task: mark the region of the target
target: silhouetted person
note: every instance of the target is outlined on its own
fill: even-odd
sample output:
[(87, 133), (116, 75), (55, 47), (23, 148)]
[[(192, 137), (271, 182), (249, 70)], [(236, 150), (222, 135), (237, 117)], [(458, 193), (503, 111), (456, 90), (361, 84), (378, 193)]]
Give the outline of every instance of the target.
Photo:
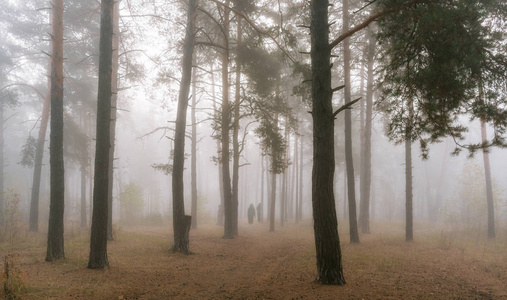
[(257, 218), (258, 222), (259, 222), (263, 221), (261, 219), (262, 206), (260, 202), (257, 206)]
[(255, 209), (253, 205), (254, 204), (250, 204), (249, 208), (248, 209), (248, 220), (249, 224), (253, 224), (253, 223), (255, 216)]

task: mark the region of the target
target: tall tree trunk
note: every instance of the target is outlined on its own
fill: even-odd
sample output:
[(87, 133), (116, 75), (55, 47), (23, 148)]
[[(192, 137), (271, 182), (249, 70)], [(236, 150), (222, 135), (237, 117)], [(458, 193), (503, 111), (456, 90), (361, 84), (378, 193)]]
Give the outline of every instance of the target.
[[(239, 133), (240, 107), (240, 95), (241, 73), (241, 65), (238, 51), (236, 64), (235, 93), (234, 113), (233, 132), (233, 165), (232, 188), (233, 217), (234, 235), (237, 236), (238, 234), (238, 209), (239, 187), (239, 160), (240, 156)], [(242, 37), (242, 30), (241, 19), (238, 19), (237, 26), (237, 48), (241, 47)]]
[(111, 88), (112, 92), (111, 97), (111, 110), (110, 133), (110, 142), (109, 161), (108, 178), (109, 176), (108, 187), (108, 216), (107, 239), (110, 241), (114, 240), (113, 235), (112, 223), (113, 215), (113, 196), (114, 176), (113, 172), (114, 168), (114, 160), (116, 128), (117, 109), (118, 85), (119, 45), (119, 38), (120, 34), (119, 29), (119, 5), (122, 0), (117, 0), (113, 10), (113, 39), (112, 69)]
[[(355, 195), (355, 180), (353, 163), (352, 144), (352, 131), (351, 112), (348, 108), (345, 112), (345, 150), (346, 164), (348, 191), (349, 213), (350, 235), (350, 243), (359, 243), (359, 238), (357, 222), (356, 202)], [(344, 96), (345, 104), (351, 103), (351, 89), (350, 66), (350, 44), (349, 37), (343, 41), (344, 53), (344, 85), (345, 83)], [(347, 32), (349, 28), (349, 23), (348, 0), (343, 0), (343, 32)]]
[(4, 225), (4, 216), (5, 204), (4, 202), (6, 198), (4, 194), (4, 145), (5, 147), (4, 138), (4, 113), (5, 101), (2, 99), (0, 99), (0, 225)]
[(52, 5), (52, 32), (51, 71), (51, 107), (50, 138), (50, 208), (48, 230), (47, 248), (46, 261), (53, 261), (65, 257), (64, 250), (64, 197), (65, 192), (64, 173), (63, 146), (63, 44), (63, 11), (64, 9), (63, 0), (53, 0)]
[(303, 215), (303, 211), (302, 213), (303, 206), (302, 202), (303, 198), (303, 171), (304, 167), (303, 162), (303, 136), (301, 136), (300, 147), (299, 168), (299, 195), (298, 208), (298, 212), (297, 216), (299, 219), (299, 221), (302, 221)]
[[(287, 219), (287, 183), (287, 176), (288, 170), (289, 169), (285, 168), (282, 174), (282, 180), (280, 208), (280, 218), (281, 226), (283, 227)], [(283, 156), (285, 166), (286, 164), (287, 166), (288, 155), (290, 148), (289, 149), (288, 128), (288, 118), (286, 118), (285, 122), (284, 135), (284, 139), (286, 143), (287, 147)]]
[(413, 100), (409, 98), (408, 102), (409, 116), (408, 124), (406, 129), (405, 144), (405, 161), (406, 201), (406, 241), (413, 241), (413, 189), (412, 166), (412, 135), (413, 109)]
[(261, 156), (261, 162), (260, 160), (261, 168), (261, 190), (260, 194), (261, 194), (260, 206), (261, 204), (260, 215), (259, 217), (261, 222), (265, 221), (264, 220), (264, 213), (263, 215), (264, 209), (264, 198), (265, 194), (264, 189), (264, 181), (266, 170), (264, 166), (264, 164), (265, 156)]
[[(197, 72), (198, 71), (194, 70), (192, 78), (192, 92), (191, 115), (191, 126), (192, 130), (191, 135), (191, 214), (192, 220), (191, 229), (197, 229), (198, 224), (197, 219), (197, 209), (198, 205), (197, 200), (197, 126), (196, 113), (197, 97), (196, 93), (197, 77)], [(193, 62), (196, 63), (196, 58), (194, 54)]]
[(298, 160), (299, 156), (298, 149), (298, 141), (299, 141), (297, 132), (295, 132), (294, 137), (295, 138), (294, 145), (293, 171), (292, 180), (292, 185), (293, 197), (294, 205), (293, 210), (294, 214), (295, 222), (298, 223), (297, 213), (298, 211), (298, 204), (299, 190), (298, 185), (299, 179), (298, 181), (299, 175), (298, 171), (299, 167), (299, 163)]
[[(277, 185), (276, 174), (275, 169), (276, 169), (274, 161), (275, 154), (273, 152), (271, 155), (271, 173), (270, 196), (269, 223), (269, 232), (274, 232), (275, 230), (275, 221), (276, 201), (276, 189)], [(278, 114), (275, 114), (275, 128), (278, 127)], [(275, 150), (270, 150), (273, 151)]]
[(367, 55), (367, 65), (368, 63), (367, 78), (366, 105), (364, 128), (364, 151), (362, 151), (362, 161), (361, 183), (360, 219), (361, 229), (362, 233), (370, 233), (370, 203), (371, 181), (371, 146), (372, 124), (373, 86), (374, 75), (373, 72), (373, 67), (375, 52), (375, 47), (376, 41), (373, 33), (370, 28), (368, 31), (369, 41)]
[[(485, 174), (486, 190), (487, 200), (488, 222), (488, 238), (493, 239), (495, 238), (495, 225), (494, 206), (492, 185), (491, 172), (489, 156), (489, 153), (487, 149), (483, 149), (483, 158)], [(485, 121), (481, 120), (481, 134), (482, 142), (485, 143), (487, 142), (487, 138), (486, 125)]]
[(312, 0), (310, 5), (311, 13), (311, 40), (312, 86), (313, 149), (312, 192), (312, 199), (315, 241), (317, 262), (317, 276), (316, 281), (323, 284), (344, 285), (345, 281), (343, 274), (341, 258), (341, 252), (333, 189), (333, 180), (335, 168), (334, 145), (334, 120), (332, 104), (331, 71), (330, 58), (331, 50), (328, 38), (328, 12), (329, 0)]
[[(86, 171), (88, 155), (84, 155), (84, 156), (80, 158), (80, 195), (81, 193), (80, 202), (80, 227), (86, 227), (87, 223), (86, 199)], [(82, 102), (80, 120), (80, 124), (83, 128), (86, 133), (87, 131), (87, 119), (85, 106)], [(87, 154), (88, 152), (86, 149), (85, 153)]]
[(95, 166), (93, 194), (92, 221), (90, 243), (90, 253), (89, 257), (88, 268), (93, 269), (101, 269), (109, 266), (107, 250), (108, 204), (109, 175), (110, 161), (110, 150), (111, 136), (110, 138), (111, 120), (112, 76), (113, 40), (114, 22), (113, 17), (114, 5), (114, 0), (101, 0), (101, 7), (100, 37), (99, 52), (99, 71), (98, 90), (97, 111), (96, 134)]
[(87, 222), (86, 201), (86, 166), (82, 163), (80, 170), (80, 190), (81, 194), (80, 205), (80, 225), (81, 227), (85, 227), (87, 226)]
[(184, 185), (183, 180), (185, 153), (186, 118), (188, 106), (189, 93), (192, 75), (192, 66), (194, 47), (196, 0), (190, 0), (188, 5), (187, 22), (182, 61), (182, 78), (180, 84), (174, 142), (174, 150), (172, 180), (173, 210), (173, 222), (174, 242), (171, 250), (174, 252), (190, 253), (189, 248), (189, 232), (191, 225), (191, 216), (186, 216), (184, 209)]
[[(43, 103), (41, 119), (41, 123), (38, 135), (35, 151), (34, 165), (32, 185), (29, 220), (29, 232), (38, 232), (39, 208), (40, 189), (42, 168), (42, 164), (47, 128), (50, 112), (50, 99), (51, 95), (49, 91), (47, 96), (44, 99)], [(49, 86), (51, 83), (49, 81)]]
[[(229, 57), (229, 19), (230, 11), (226, 8), (224, 8), (223, 21), (224, 35), (224, 47), (222, 55), (222, 118), (221, 122), (222, 134), (221, 136), (222, 140), (222, 164), (224, 199), (224, 234), (223, 238), (227, 239), (231, 239), (235, 237), (234, 220), (234, 203), (232, 197), (231, 181), (229, 156), (230, 154), (230, 126), (230, 116), (229, 91), (229, 83), (228, 79), (229, 73), (228, 69)], [(231, 1), (227, 0), (225, 2), (225, 6), (228, 7)]]
[[(217, 214), (217, 225), (224, 226), (224, 199), (223, 176), (223, 170), (222, 165), (221, 158), (218, 158), (217, 161), (219, 174), (218, 178), (219, 186), (220, 199), (220, 203)], [(213, 103), (213, 109), (216, 118), (218, 115), (218, 111), (216, 107), (216, 102), (215, 81), (213, 64), (211, 64), (211, 88)], [(220, 157), (221, 153), (221, 142), (217, 138), (216, 142), (217, 150), (217, 156)]]

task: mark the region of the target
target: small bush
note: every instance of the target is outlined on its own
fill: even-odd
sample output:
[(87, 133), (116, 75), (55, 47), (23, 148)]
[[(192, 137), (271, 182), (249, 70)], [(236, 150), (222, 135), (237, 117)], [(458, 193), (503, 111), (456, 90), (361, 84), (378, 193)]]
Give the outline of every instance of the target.
[(25, 285), (23, 273), (19, 270), (18, 266), (19, 262), (19, 255), (15, 254), (9, 254), (4, 257), (4, 268), (2, 276), (3, 294), (6, 299), (18, 299), (21, 292)]

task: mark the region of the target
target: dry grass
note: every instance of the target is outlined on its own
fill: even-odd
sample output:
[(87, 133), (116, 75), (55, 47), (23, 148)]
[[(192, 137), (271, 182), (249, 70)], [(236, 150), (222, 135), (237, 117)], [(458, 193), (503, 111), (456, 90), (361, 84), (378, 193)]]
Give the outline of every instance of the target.
[(361, 245), (349, 245), (346, 225), (340, 227), (344, 268), (347, 284), (341, 287), (317, 285), (313, 282), (316, 271), (312, 229), (310, 224), (285, 226), (274, 233), (267, 232), (267, 224), (241, 225), (240, 236), (233, 240), (221, 239), (222, 229), (214, 226), (191, 231), (191, 249), (196, 254), (187, 256), (168, 252), (171, 238), (171, 229), (166, 227), (121, 228), (116, 231), (116, 240), (109, 244), (108, 254), (111, 267), (105, 270), (86, 270), (89, 247), (87, 231), (73, 228), (66, 238), (66, 259), (55, 263), (44, 263), (45, 245), (45, 234), (28, 234), (13, 245), (0, 245), (0, 254), (16, 253), (19, 258), (18, 267), (24, 275), (24, 287), (17, 296), (22, 299), (264, 299), (400, 299), (492, 299), (507, 298), (507, 250), (506, 232), (500, 233), (496, 241), (489, 241), (477, 232), (452, 231), (433, 228), (415, 232), (416, 242), (404, 243), (403, 224), (375, 224), (373, 234), (361, 235)]

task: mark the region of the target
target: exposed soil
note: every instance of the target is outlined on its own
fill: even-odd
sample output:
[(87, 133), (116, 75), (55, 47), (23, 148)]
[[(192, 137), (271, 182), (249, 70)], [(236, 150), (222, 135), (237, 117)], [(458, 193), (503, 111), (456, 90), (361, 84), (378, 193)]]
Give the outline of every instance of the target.
[[(191, 231), (191, 250), (196, 254), (190, 255), (170, 253), (171, 229), (166, 227), (122, 228), (116, 231), (116, 240), (110, 243), (108, 254), (111, 267), (105, 270), (86, 270), (89, 247), (87, 232), (75, 229), (66, 235), (66, 260), (54, 263), (45, 263), (45, 234), (28, 235), (16, 244), (2, 246), (0, 254), (13, 253), (19, 254), (15, 268), (20, 271), (24, 284), (17, 296), (23, 299), (271, 299), (507, 299), (507, 244), (505, 233), (495, 241), (489, 241), (477, 232), (452, 234), (448, 231), (415, 232), (415, 242), (405, 243), (401, 225), (376, 225), (371, 235), (361, 235), (361, 244), (350, 245), (344, 228), (340, 228), (345, 277), (348, 283), (344, 286), (325, 286), (314, 283), (316, 271), (312, 228), (310, 224), (290, 225), (269, 234), (266, 224), (241, 225), (239, 238), (231, 240), (221, 239), (222, 229), (216, 225)], [(380, 228), (387, 233), (379, 234)]]

